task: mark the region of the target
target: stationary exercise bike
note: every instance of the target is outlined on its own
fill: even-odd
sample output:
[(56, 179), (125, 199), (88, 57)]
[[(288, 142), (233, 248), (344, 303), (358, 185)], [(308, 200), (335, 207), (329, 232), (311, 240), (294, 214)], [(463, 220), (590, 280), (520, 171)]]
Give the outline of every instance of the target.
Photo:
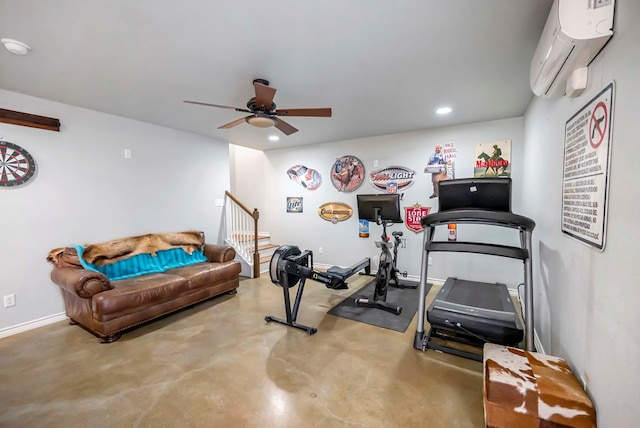
[[(375, 290), (372, 298), (363, 298), (355, 299), (355, 305), (360, 307), (377, 308), (398, 315), (402, 312), (402, 307), (391, 304), (386, 302), (388, 288), (392, 279), (399, 287), (398, 272), (396, 267), (397, 249), (401, 241), (402, 232), (393, 232), (394, 243), (389, 242), (386, 227), (397, 223), (403, 223), (400, 214), (399, 194), (375, 194), (373, 195), (357, 195), (359, 218), (374, 221), (379, 225), (383, 225), (382, 239), (374, 244), (381, 250), (379, 265), (375, 281)], [(394, 250), (393, 255), (390, 248)]]
[(393, 241), (393, 255), (391, 272), (390, 281), (390, 285), (396, 288), (407, 289), (417, 289), (419, 283), (401, 283), (398, 276), (407, 277), (407, 271), (400, 272), (397, 268), (397, 258), (398, 248), (402, 246), (402, 241), (403, 231), (392, 231)]

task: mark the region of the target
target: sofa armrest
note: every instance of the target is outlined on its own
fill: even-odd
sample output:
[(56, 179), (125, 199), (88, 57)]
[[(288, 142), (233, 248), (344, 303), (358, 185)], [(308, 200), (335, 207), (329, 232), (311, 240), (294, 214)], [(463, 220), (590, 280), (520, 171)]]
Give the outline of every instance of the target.
[(51, 277), (52, 281), (69, 292), (77, 295), (83, 298), (90, 298), (94, 295), (104, 291), (109, 290), (114, 288), (107, 277), (101, 273), (79, 268), (67, 267), (54, 267), (51, 273)]
[(235, 249), (232, 247), (227, 245), (205, 244), (203, 253), (209, 262), (216, 262), (220, 263), (234, 260), (236, 253)]

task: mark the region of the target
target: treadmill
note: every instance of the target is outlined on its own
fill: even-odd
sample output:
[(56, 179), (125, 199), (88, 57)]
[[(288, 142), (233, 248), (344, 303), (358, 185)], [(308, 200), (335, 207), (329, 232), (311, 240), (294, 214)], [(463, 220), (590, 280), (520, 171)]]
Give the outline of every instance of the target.
[[(532, 219), (511, 213), (511, 178), (476, 178), (447, 180), (439, 182), (439, 212), (422, 217), (421, 223), (424, 229), (424, 234), (419, 293), (418, 322), (413, 348), (424, 350), (433, 349), (476, 360), (482, 362), (482, 355), (465, 347), (452, 346), (451, 341), (479, 347), (488, 342), (516, 347), (524, 338), (526, 350), (533, 351), (533, 301), (532, 282), (531, 235), (536, 223)], [(525, 321), (524, 330), (505, 284), (477, 282), (453, 277), (449, 277), (426, 312), (426, 289), (429, 253), (441, 251), (474, 253), (519, 259), (523, 261), (525, 294)], [(520, 247), (475, 242), (434, 241), (435, 227), (451, 223), (480, 224), (518, 229), (520, 237)], [(425, 335), (425, 316), (430, 325), (430, 330)]]

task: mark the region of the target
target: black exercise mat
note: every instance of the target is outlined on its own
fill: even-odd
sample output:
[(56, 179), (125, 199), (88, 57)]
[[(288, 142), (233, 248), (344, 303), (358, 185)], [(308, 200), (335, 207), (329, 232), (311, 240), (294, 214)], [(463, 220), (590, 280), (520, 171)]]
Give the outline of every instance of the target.
[[(373, 280), (342, 301), (328, 312), (329, 314), (364, 323), (401, 332), (405, 332), (410, 323), (417, 311), (418, 305), (418, 289), (406, 288), (400, 288), (389, 286), (388, 289), (386, 302), (403, 308), (401, 314), (397, 315), (377, 308), (356, 307), (354, 301), (359, 298), (372, 298), (375, 290), (375, 278)], [(427, 288), (426, 292), (428, 293), (432, 284), (427, 284)], [(401, 286), (409, 282), (401, 280)]]

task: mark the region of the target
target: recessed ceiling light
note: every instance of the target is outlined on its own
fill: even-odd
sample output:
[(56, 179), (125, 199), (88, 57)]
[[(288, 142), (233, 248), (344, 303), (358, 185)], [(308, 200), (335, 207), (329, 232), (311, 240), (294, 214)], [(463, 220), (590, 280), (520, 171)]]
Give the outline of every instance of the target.
[(28, 45), (19, 41), (13, 39), (4, 38), (0, 39), (0, 40), (4, 45), (7, 50), (12, 53), (18, 55), (25, 55), (32, 49)]
[(280, 137), (276, 135), (271, 135), (270, 137), (269, 135), (269, 140), (272, 141), (279, 141)]
[(437, 114), (442, 115), (450, 113), (453, 110), (449, 107), (440, 107), (442, 108), (438, 108), (436, 111)]

